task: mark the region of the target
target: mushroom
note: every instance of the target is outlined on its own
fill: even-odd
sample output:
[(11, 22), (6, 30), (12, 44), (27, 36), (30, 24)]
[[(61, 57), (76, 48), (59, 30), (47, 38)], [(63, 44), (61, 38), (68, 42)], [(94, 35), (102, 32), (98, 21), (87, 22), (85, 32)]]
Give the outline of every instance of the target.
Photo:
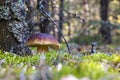
[(50, 48), (57, 50), (58, 50), (60, 46), (59, 43), (55, 37), (49, 34), (43, 33), (39, 33), (31, 35), (27, 41), (26, 42), (27, 46), (32, 47), (37, 47), (37, 53), (40, 53), (44, 51), (44, 52), (48, 52), (49, 51), (49, 47)]

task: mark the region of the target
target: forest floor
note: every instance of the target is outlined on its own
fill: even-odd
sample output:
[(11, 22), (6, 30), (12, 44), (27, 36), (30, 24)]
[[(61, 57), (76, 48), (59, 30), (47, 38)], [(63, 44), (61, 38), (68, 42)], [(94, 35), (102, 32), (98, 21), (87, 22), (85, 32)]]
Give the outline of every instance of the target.
[[(24, 57), (13, 54), (8, 52), (4, 52), (0, 51), (0, 80), (119, 80), (120, 78), (120, 46), (110, 45), (106, 45), (98, 46), (98, 48), (94, 54), (90, 54), (91, 45), (84, 46), (80, 46), (74, 43), (70, 43), (70, 49), (72, 53), (73, 54), (69, 54), (68, 55), (66, 46), (65, 44), (61, 44), (61, 47), (59, 51), (57, 51), (51, 50), (51, 51), (44, 54), (33, 54), (33, 56), (24, 56)], [(33, 50), (32, 48), (33, 53), (36, 53), (34, 48)]]

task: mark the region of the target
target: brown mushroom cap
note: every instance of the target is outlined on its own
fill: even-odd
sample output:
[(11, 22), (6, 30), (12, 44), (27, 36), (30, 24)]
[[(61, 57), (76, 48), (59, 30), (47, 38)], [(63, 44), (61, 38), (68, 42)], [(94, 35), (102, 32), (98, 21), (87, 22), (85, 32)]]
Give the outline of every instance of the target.
[(26, 42), (27, 45), (31, 47), (44, 47), (44, 46), (52, 48), (57, 50), (58, 48), (59, 50), (60, 45), (59, 47), (59, 43), (55, 37), (49, 34), (43, 33), (39, 33), (31, 35), (27, 41)]

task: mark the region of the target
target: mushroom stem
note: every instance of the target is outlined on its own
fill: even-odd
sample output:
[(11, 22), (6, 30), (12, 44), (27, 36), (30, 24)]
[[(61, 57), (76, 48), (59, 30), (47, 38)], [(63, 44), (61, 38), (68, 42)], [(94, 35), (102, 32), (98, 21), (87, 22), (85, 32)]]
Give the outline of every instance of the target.
[(48, 46), (40, 46), (38, 47), (37, 48), (37, 53), (48, 52), (49, 50), (48, 51)]

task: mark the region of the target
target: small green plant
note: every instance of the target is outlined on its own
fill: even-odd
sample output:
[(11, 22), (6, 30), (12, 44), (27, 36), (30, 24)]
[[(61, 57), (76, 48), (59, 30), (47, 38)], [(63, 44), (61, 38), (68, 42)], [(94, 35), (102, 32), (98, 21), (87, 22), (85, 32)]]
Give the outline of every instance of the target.
[[(59, 80), (62, 78), (60, 77), (66, 76), (70, 74), (75, 76), (76, 77), (80, 79), (86, 77), (90, 78), (92, 80), (99, 80), (104, 78), (108, 78), (106, 76), (113, 74), (119, 74), (120, 68), (118, 67), (120, 62), (120, 55), (118, 54), (113, 54), (109, 55), (104, 53), (98, 53), (90, 55), (88, 54), (89, 55), (79, 56), (79, 55), (80, 53), (73, 55), (75, 54), (70, 55), (63, 51), (55, 51), (51, 50), (53, 51), (48, 52), (45, 54), (44, 54), (46, 58), (45, 59), (45, 64), (51, 68), (52, 78), (54, 80)], [(6, 77), (11, 77), (5, 74), (7, 73), (9, 74), (13, 77), (10, 79), (18, 80), (20, 77), (21, 72), (30, 80), (31, 80), (30, 75), (33, 75), (39, 68), (35, 67), (40, 65), (40, 58), (41, 54), (37, 54), (32, 56), (27, 56), (23, 57), (13, 54), (12, 54), (8, 52), (4, 52), (0, 51), (0, 60), (5, 60), (5, 62), (1, 64), (2, 69), (1, 67), (0, 70), (1, 70), (0, 75), (0, 79), (4, 79)], [(58, 64), (61, 64), (61, 66), (58, 70)], [(114, 79), (117, 80), (118, 77)], [(78, 55), (79, 57), (75, 57)]]

